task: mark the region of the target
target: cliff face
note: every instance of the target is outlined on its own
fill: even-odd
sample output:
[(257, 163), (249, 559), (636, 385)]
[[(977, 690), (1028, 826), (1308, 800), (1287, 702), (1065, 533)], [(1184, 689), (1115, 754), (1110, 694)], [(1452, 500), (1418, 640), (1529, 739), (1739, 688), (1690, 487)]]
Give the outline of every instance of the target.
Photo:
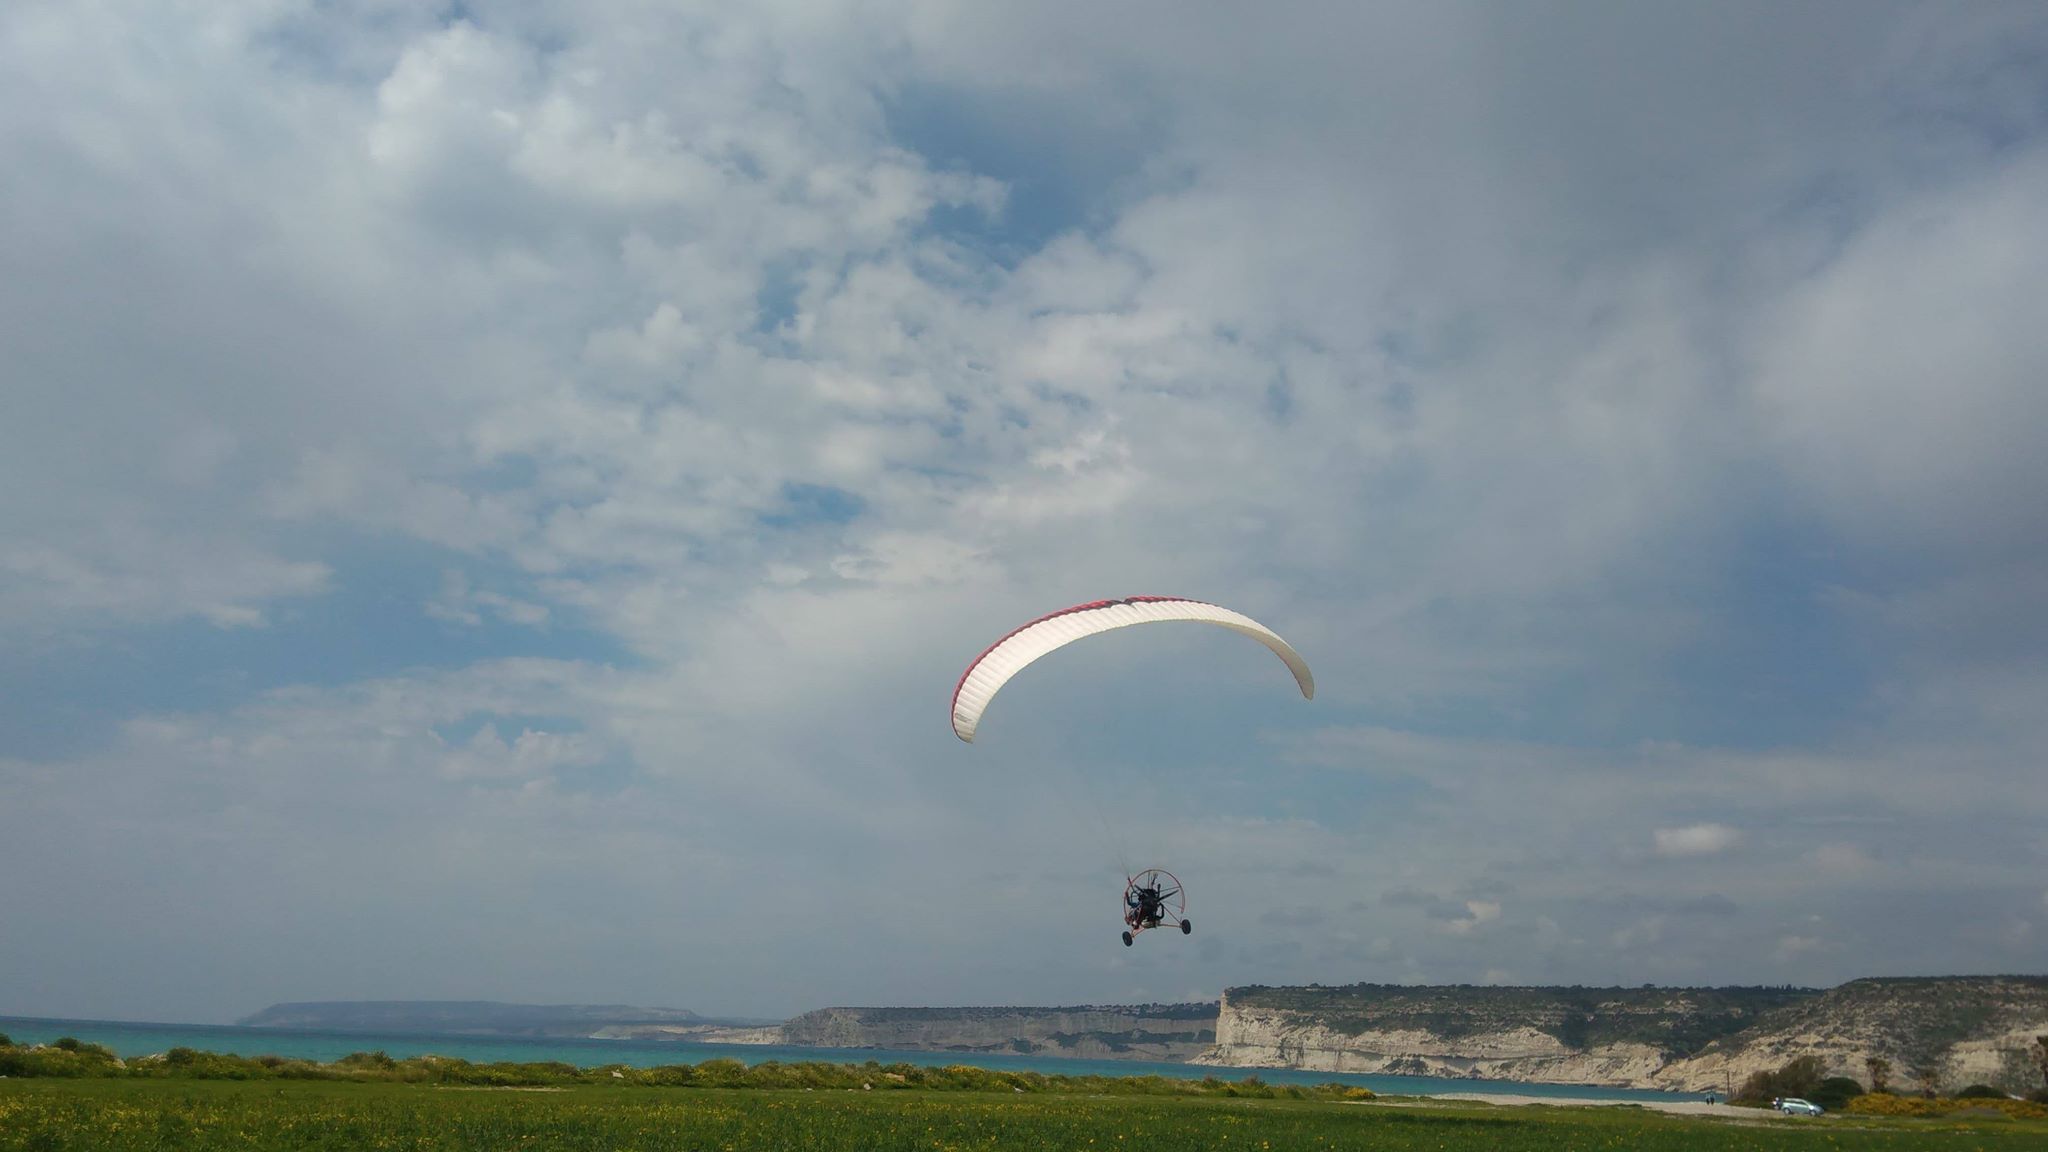
[(1196, 1062), (1242, 1066), (1646, 1087), (1677, 1052), (1689, 1052), (1746, 1026), (1761, 1014), (1816, 993), (1798, 989), (1613, 989), (1357, 986), (1343, 988), (1235, 989), (1225, 994), (1219, 1011), (1216, 1046)]
[(783, 1043), (808, 1046), (1037, 1054), (1053, 1056), (1185, 1061), (1215, 1044), (1216, 1007), (1208, 1004), (1167, 1005), (1042, 1008), (829, 1008), (806, 1013), (785, 1023), (781, 1031)]
[(1927, 1084), (1947, 1092), (1980, 1083), (2014, 1093), (2042, 1088), (2042, 1073), (2027, 1054), (2037, 1036), (2048, 1035), (2048, 976), (1858, 979), (1765, 1018), (1754, 1027), (1691, 1058), (1675, 1061), (1657, 1074), (1658, 1084), (1694, 1090), (1741, 1082), (1756, 1071), (1778, 1068), (1796, 1056), (1819, 1056), (1831, 1076), (1848, 1076), (1870, 1086), (1872, 1059), (1889, 1064), (1888, 1083), (1896, 1091), (1911, 1091)]
[(1870, 1085), (1869, 1058), (1886, 1060), (1894, 1089), (1917, 1088), (1923, 1080), (1950, 1092), (1977, 1082), (2015, 1091), (2040, 1087), (2040, 1074), (2024, 1051), (2038, 1035), (2048, 1035), (2048, 977), (1960, 977), (1857, 981), (1823, 992), (1800, 989), (1575, 989), (1413, 988), (1364, 985), (1330, 989), (1233, 989), (1224, 996), (1218, 1016), (1216, 1045), (1195, 1062), (1238, 1066), (1429, 1075), (1705, 1091), (1738, 1087), (1753, 1072), (1777, 1069), (1797, 1056), (1818, 1055), (1831, 1075), (1849, 1076)]
[(1369, 1029), (1355, 1033), (1339, 1032), (1276, 1012), (1234, 1010), (1226, 1001), (1219, 1017), (1217, 1046), (1192, 1062), (1243, 1067), (1280, 1067), (1332, 1072), (1371, 1073), (1624, 1086), (1644, 1084), (1666, 1062), (1658, 1049), (1642, 1044), (1616, 1043), (1571, 1050), (1552, 1037), (1524, 1027), (1447, 1038), (1431, 1032), (1397, 1029)]

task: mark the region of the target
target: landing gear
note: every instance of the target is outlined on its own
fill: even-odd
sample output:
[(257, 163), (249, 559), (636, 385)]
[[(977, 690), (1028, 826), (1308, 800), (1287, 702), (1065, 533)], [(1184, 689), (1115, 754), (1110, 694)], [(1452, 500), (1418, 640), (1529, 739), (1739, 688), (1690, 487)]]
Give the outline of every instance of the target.
[(1180, 922), (1181, 931), (1185, 935), (1191, 934), (1192, 928), (1190, 920), (1184, 919)]
[(1125, 930), (1122, 934), (1122, 940), (1125, 946), (1129, 947), (1133, 945), (1134, 941), (1132, 932)]

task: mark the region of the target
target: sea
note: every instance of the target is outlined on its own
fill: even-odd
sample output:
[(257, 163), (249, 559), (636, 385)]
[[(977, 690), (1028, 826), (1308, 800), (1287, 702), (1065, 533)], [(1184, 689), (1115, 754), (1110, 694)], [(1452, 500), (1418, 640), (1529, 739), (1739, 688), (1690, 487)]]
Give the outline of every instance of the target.
[(1238, 1080), (1252, 1075), (1269, 1084), (1348, 1084), (1390, 1095), (1431, 1095), (1456, 1092), (1495, 1092), (1566, 1101), (1699, 1100), (1704, 1095), (1652, 1090), (1452, 1078), (1227, 1067), (1113, 1059), (1082, 1059), (1002, 1053), (860, 1049), (625, 1040), (490, 1037), (450, 1034), (365, 1032), (13, 1017), (0, 1017), (0, 1030), (18, 1044), (47, 1043), (66, 1036), (107, 1047), (124, 1059), (165, 1052), (176, 1046), (247, 1057), (269, 1055), (328, 1063), (354, 1052), (381, 1051), (395, 1058), (435, 1055), (479, 1063), (556, 1061), (582, 1067), (610, 1066), (653, 1067), (728, 1058), (750, 1065), (772, 1061), (862, 1064), (871, 1061), (932, 1066), (966, 1065), (997, 1070), (1071, 1076), (1157, 1076), (1173, 1078)]

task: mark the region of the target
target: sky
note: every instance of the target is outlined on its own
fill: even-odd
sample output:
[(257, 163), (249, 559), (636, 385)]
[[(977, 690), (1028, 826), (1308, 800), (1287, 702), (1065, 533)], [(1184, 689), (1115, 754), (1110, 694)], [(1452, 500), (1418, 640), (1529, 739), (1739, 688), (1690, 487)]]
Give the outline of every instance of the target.
[[(2048, 14), (2034, 3), (1339, 3), (515, 0), (25, 0), (0, 7), (0, 883), (0, 1014), (223, 1022), (282, 1000), (448, 998), (641, 1004), (774, 1018), (822, 1006), (1185, 1001), (1247, 983), (1832, 984), (1860, 976), (2043, 971), (2048, 945), (2048, 157)], [(1151, 626), (1072, 645), (1009, 684), (968, 746), (948, 730), (948, 694), (967, 661), (1010, 627), (1066, 604), (1138, 593), (1211, 599), (1276, 628), (1316, 670), (1313, 703), (1260, 647), (1219, 628)], [(1125, 868), (1180, 874), (1195, 933), (1117, 940)]]

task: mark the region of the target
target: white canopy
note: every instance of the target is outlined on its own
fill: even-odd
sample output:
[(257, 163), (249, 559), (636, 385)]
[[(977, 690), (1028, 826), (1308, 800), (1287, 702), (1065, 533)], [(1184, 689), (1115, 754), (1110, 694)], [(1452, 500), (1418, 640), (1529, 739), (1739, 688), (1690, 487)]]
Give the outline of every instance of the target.
[(1139, 624), (1186, 621), (1214, 624), (1250, 636), (1275, 653), (1290, 669), (1305, 698), (1314, 698), (1314, 678), (1304, 659), (1277, 634), (1251, 618), (1214, 604), (1176, 597), (1136, 596), (1125, 599), (1090, 602), (1061, 610), (1026, 623), (992, 645), (966, 668), (954, 690), (951, 717), (953, 730), (962, 741), (972, 742), (983, 713), (999, 689), (1021, 670), (1044, 655), (1084, 637)]

